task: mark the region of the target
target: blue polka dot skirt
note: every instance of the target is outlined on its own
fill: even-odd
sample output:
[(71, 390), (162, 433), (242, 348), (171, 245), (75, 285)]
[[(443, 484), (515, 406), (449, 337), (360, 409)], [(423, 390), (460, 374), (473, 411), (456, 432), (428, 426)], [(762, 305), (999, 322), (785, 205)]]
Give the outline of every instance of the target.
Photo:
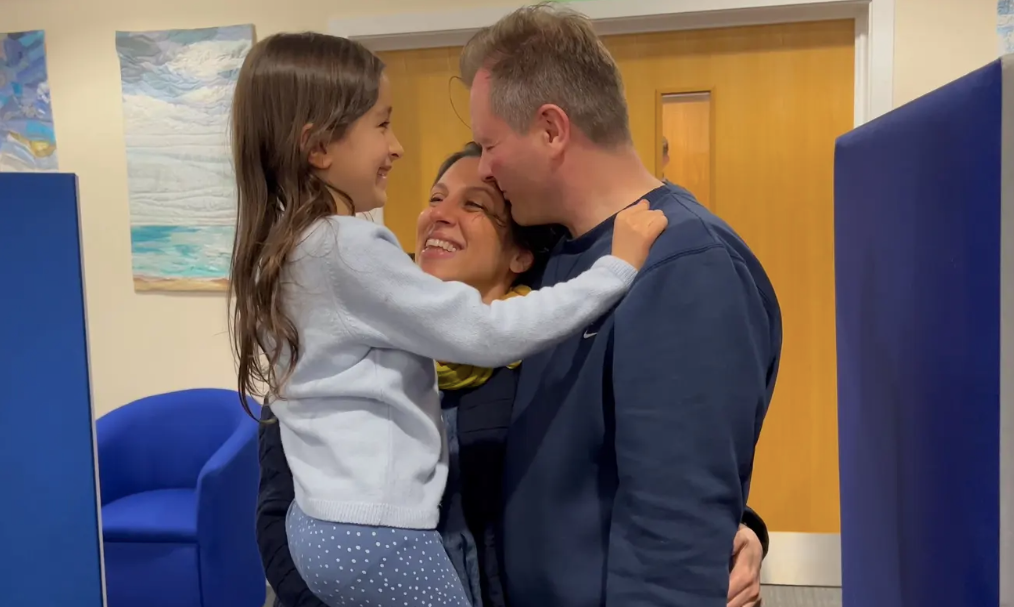
[(462, 585), (444, 549), (439, 533), (434, 530), (410, 530), (326, 522), (309, 517), (293, 501), (286, 520), (289, 548), (298, 571), (310, 589), (322, 601), (331, 607), (471, 607)]

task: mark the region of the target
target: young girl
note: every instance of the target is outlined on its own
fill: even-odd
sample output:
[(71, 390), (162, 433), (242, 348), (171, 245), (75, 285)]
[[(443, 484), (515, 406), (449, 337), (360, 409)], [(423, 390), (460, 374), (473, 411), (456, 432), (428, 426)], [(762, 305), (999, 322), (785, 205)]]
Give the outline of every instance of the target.
[[(403, 151), (391, 129), (391, 91), (381, 61), (356, 42), (318, 34), (280, 34), (256, 43), (243, 64), (235, 93), (232, 132), (239, 205), (231, 282), (235, 308), (232, 327), (241, 394), (263, 394), (278, 418), (287, 461), (293, 473), (296, 498), (286, 521), (290, 548), (299, 572), (314, 592), (328, 605), (468, 605), (435, 529), (448, 469), (434, 359), (493, 367), (510, 364), (582, 329), (620, 300), (667, 221), (642, 203), (616, 216), (612, 254), (571, 282), (485, 306), (477, 290), (461, 283), (443, 282), (417, 269), (389, 230), (354, 216), (385, 205), (387, 174)], [(436, 239), (428, 245), (452, 252), (462, 244)]]

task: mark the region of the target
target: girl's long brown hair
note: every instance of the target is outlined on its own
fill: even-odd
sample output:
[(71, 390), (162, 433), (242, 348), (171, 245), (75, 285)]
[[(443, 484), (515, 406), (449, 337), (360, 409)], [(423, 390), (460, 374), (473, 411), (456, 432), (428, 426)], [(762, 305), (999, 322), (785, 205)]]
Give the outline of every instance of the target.
[(278, 396), (300, 356), (299, 333), (283, 307), (284, 264), (308, 228), (317, 220), (336, 213), (336, 203), (326, 184), (315, 176), (308, 161), (308, 151), (342, 138), (351, 124), (368, 112), (377, 101), (384, 63), (359, 43), (346, 39), (314, 33), (273, 35), (253, 45), (239, 73), (232, 109), (232, 150), (237, 184), (238, 206), (230, 279), (232, 306), (230, 336), (238, 367), (238, 390), (242, 406), (252, 416), (247, 397), (261, 396), (266, 404)]

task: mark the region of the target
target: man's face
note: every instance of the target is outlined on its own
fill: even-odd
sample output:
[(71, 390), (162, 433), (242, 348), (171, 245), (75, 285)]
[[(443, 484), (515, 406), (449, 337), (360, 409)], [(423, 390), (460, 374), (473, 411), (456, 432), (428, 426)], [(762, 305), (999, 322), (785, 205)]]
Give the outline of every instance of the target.
[(474, 140), (483, 148), (478, 170), (481, 178), (495, 182), (510, 202), (512, 218), (520, 225), (538, 225), (558, 222), (553, 214), (554, 202), (551, 195), (551, 163), (548, 156), (549, 150), (544, 144), (539, 132), (534, 128), (526, 133), (517, 133), (502, 119), (493, 113), (490, 102), (490, 83), (488, 70), (480, 70), (474, 80), (470, 96), (470, 106), (472, 126)]

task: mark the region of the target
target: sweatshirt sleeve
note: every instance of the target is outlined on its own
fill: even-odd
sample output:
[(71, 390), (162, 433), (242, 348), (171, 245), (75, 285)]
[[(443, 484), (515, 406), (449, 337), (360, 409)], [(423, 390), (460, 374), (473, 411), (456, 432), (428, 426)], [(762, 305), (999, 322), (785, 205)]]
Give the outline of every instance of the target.
[(285, 522), (287, 510), (294, 499), (293, 477), (286, 460), (281, 440), (279, 427), (268, 407), (262, 407), (261, 419), (264, 423), (259, 426), (259, 451), (260, 473), (258, 501), (256, 511), (256, 538), (267, 580), (274, 591), (280, 604), (286, 607), (326, 607), (310, 590), (297, 571), (288, 546)]
[(756, 440), (767, 404), (766, 376), (772, 349), (765, 307), (745, 267), (720, 246), (677, 256), (647, 270), (616, 312), (613, 332), (612, 375), (615, 412), (615, 447), (618, 481), (608, 543), (607, 607), (644, 607), (662, 605), (689, 607), (726, 607), (731, 549), (744, 511)]
[(763, 556), (766, 557), (769, 549), (769, 534), (766, 524), (759, 514), (757, 513), (748, 506), (745, 510), (742, 519), (742, 524), (754, 532), (757, 536), (761, 544)]
[(637, 272), (633, 266), (613, 256), (603, 257), (590, 269), (572, 280), (519, 297), (484, 304), (478, 290), (459, 282), (446, 282), (425, 273), (406, 255), (390, 231), (377, 227), (366, 233), (356, 231), (354, 237), (343, 237), (346, 226), (340, 225), (335, 236), (337, 245), (326, 258), (327, 280), (336, 299), (337, 312), (344, 323), (365, 335), (369, 346), (398, 349), (442, 361), (494, 367), (506, 365), (542, 350), (577, 332), (613, 307), (627, 291)]

